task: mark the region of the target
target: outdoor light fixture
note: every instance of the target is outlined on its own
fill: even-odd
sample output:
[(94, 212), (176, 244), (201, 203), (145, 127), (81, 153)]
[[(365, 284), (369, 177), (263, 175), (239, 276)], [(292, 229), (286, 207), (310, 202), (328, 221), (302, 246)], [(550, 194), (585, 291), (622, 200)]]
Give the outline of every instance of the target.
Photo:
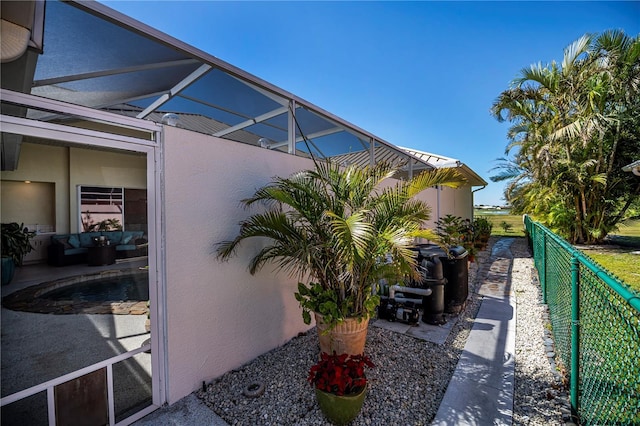
[(179, 121), (180, 120), (178, 115), (173, 113), (167, 113), (162, 116), (161, 122), (164, 124), (174, 127), (176, 127)]

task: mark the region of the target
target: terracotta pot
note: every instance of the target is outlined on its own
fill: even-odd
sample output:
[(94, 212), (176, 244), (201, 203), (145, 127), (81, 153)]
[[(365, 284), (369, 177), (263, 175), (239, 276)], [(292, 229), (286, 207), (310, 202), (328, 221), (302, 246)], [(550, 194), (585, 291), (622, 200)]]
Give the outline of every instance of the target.
[(327, 419), (332, 423), (336, 425), (346, 425), (356, 418), (361, 410), (366, 394), (366, 386), (360, 393), (353, 395), (338, 396), (334, 394), (315, 389), (317, 401), (321, 410)]
[(348, 318), (334, 327), (333, 329), (328, 330), (329, 326), (324, 322), (322, 314), (314, 313), (319, 337), (321, 351), (330, 354), (334, 351), (338, 354), (360, 355), (364, 353), (366, 338), (368, 328), (369, 318), (359, 320), (355, 318)]

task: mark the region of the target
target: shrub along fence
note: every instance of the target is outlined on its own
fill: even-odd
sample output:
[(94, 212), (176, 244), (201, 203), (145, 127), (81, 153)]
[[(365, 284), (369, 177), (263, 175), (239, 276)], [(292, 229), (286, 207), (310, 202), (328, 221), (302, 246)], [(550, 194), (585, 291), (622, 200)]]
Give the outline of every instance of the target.
[(568, 370), (570, 381), (571, 406), (583, 425), (640, 425), (640, 297), (619, 280), (603, 269), (577, 249), (542, 225), (525, 216), (524, 220), (528, 238), (541, 285), (544, 303), (548, 304), (557, 353)]

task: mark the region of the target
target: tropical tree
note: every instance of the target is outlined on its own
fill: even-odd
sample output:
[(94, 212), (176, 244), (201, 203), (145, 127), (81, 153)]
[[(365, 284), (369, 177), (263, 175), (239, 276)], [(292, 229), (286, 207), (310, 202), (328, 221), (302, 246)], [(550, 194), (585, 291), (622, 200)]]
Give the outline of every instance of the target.
[(621, 221), (640, 194), (640, 182), (622, 171), (622, 167), (637, 159), (640, 154), (640, 36), (632, 38), (619, 31), (610, 30), (598, 35), (584, 35), (565, 49), (562, 63), (536, 64), (522, 70), (506, 91), (502, 92), (492, 106), (493, 117), (512, 124), (508, 131), (507, 157), (499, 159), (497, 174), (491, 178), (495, 181), (507, 181), (505, 196), (516, 213), (529, 213), (574, 243), (600, 242)]
[(254, 214), (240, 223), (239, 234), (235, 239), (223, 242), (218, 247), (218, 259), (229, 259), (241, 242), (256, 237), (268, 237), (268, 243), (249, 261), (249, 270), (252, 274), (270, 261), (279, 269), (308, 283), (301, 283), (296, 298), (302, 303), (304, 321), (310, 323), (310, 310), (317, 310), (335, 324), (348, 317), (367, 317), (373, 313), (378, 303), (373, 289), (379, 278), (391, 274), (407, 274), (417, 277), (414, 253), (411, 249), (417, 238), (434, 239), (434, 234), (423, 226), (430, 215), (430, 206), (414, 197), (425, 189), (437, 185), (458, 186), (465, 181), (454, 169), (438, 169), (424, 172), (406, 181), (397, 181), (389, 186), (383, 182), (398, 173), (398, 168), (382, 163), (367, 168), (353, 164), (344, 168), (330, 162), (318, 162), (315, 169), (298, 172), (287, 178), (276, 178), (269, 184), (257, 190), (253, 196), (242, 201), (248, 208), (259, 202), (264, 203), (266, 211)]

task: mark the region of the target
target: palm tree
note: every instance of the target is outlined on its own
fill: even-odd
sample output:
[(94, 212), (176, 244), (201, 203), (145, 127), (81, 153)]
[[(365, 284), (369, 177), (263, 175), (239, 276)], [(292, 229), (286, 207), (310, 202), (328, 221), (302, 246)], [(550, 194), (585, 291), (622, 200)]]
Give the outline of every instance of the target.
[(629, 180), (621, 171), (622, 165), (631, 161), (640, 149), (640, 37), (632, 38), (619, 31), (608, 31), (598, 36), (585, 35), (566, 48), (561, 66), (554, 62), (545, 66), (538, 64), (523, 70), (510, 88), (499, 96), (491, 110), (499, 121), (509, 121), (513, 123), (507, 135), (510, 140), (506, 153), (515, 152), (513, 159), (504, 159), (497, 167), (503, 171), (492, 179), (511, 181), (505, 195), (519, 213), (537, 212), (539, 219), (574, 242), (596, 242), (602, 240), (622, 218), (633, 201), (640, 193), (640, 186)]
[[(310, 324), (310, 310), (324, 315), (328, 322), (334, 325), (349, 317), (369, 317), (379, 302), (373, 291), (379, 278), (389, 274), (416, 274), (415, 260), (411, 248), (417, 238), (433, 239), (433, 233), (423, 227), (430, 214), (430, 206), (414, 197), (420, 192), (434, 185), (458, 186), (465, 181), (454, 169), (440, 169), (424, 172), (407, 181), (398, 181), (387, 187), (383, 182), (397, 174), (398, 168), (386, 164), (364, 167), (353, 165), (343, 168), (333, 163), (318, 162), (313, 170), (300, 171), (287, 178), (277, 178), (271, 183), (257, 190), (253, 196), (241, 201), (248, 207), (260, 202), (265, 204), (266, 211), (254, 214), (240, 223), (240, 231), (235, 239), (220, 243), (217, 250), (218, 258), (224, 260), (230, 258), (241, 242), (256, 237), (267, 237), (270, 241), (249, 261), (249, 270), (252, 274), (269, 262), (301, 281), (296, 298), (301, 302), (305, 323)], [(308, 279), (312, 284), (303, 284)]]

